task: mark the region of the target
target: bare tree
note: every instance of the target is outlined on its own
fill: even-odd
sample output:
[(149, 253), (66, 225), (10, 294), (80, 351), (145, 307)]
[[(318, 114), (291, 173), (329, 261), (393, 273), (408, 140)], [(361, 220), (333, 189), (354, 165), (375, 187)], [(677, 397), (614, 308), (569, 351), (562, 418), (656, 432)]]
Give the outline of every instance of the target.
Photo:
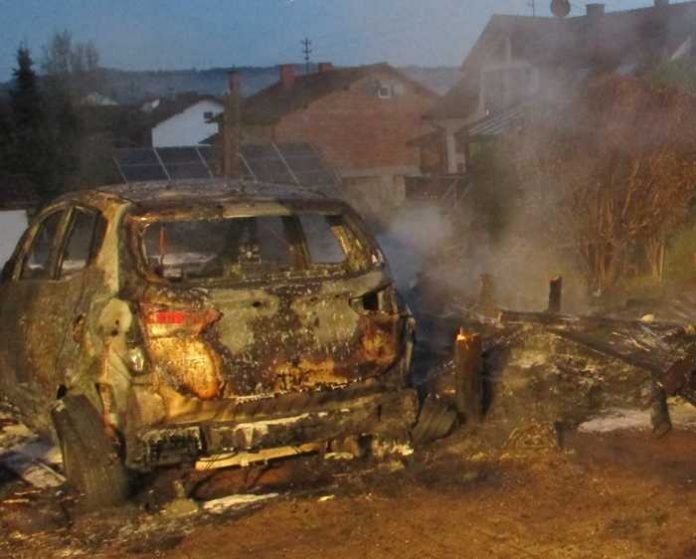
[(636, 253), (642, 254), (642, 264), (652, 276), (661, 279), (666, 238), (686, 218), (690, 204), (696, 193), (696, 163), (693, 156), (696, 151), (696, 98), (672, 90), (656, 89), (640, 79), (600, 79), (564, 109), (563, 118), (554, 122), (542, 121), (528, 126), (510, 141), (516, 144), (515, 161), (526, 185), (546, 185), (554, 190), (555, 227), (566, 231), (573, 240), (591, 288), (600, 291), (611, 289), (637, 265)]
[(98, 76), (100, 56), (95, 44), (91, 41), (83, 42), (74, 41), (71, 32), (66, 30), (54, 34), (48, 44), (44, 46), (41, 64), (42, 69), (49, 79), (76, 96), (83, 96), (98, 87)]

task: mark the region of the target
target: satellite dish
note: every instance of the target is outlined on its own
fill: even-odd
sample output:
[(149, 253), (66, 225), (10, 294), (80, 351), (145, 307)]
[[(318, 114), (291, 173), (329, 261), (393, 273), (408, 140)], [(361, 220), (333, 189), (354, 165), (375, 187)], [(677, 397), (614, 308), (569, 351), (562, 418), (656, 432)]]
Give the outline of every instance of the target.
[(569, 0), (551, 0), (551, 11), (554, 16), (560, 18), (566, 17), (570, 12), (571, 8)]

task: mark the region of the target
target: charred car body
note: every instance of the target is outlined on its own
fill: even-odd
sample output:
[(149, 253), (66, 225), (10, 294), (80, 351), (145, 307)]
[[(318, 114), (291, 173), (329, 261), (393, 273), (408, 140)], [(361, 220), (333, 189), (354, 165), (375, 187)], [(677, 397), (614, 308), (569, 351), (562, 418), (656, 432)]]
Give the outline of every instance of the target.
[(212, 467), (243, 463), (268, 449), (311, 449), (350, 437), (367, 435), (397, 439), (404, 437), (417, 418), (418, 402), (408, 377), (413, 341), (414, 319), (397, 298), (385, 258), (357, 215), (344, 203), (295, 188), (253, 183), (195, 182), (184, 185), (141, 184), (70, 193), (44, 208), (33, 221), (4, 270), (0, 292), (0, 358), (2, 389), (19, 407), (26, 421), (41, 432), (58, 434), (68, 479), (98, 505), (117, 500), (127, 494), (127, 471), (148, 471), (161, 465), (184, 464)]

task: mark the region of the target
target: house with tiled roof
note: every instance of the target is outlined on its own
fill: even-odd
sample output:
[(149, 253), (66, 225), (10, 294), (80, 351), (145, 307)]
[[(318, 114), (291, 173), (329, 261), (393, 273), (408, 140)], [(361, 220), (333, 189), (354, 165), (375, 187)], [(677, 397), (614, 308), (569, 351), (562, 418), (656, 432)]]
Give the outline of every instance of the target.
[(336, 68), (329, 63), (320, 63), (316, 72), (299, 75), (295, 65), (281, 65), (278, 82), (242, 101), (240, 114), (242, 141), (246, 143), (286, 143), (301, 142), (311, 144), (321, 153), (324, 160), (342, 179), (344, 185), (353, 185), (390, 196), (403, 187), (403, 176), (419, 172), (420, 156), (418, 148), (409, 144), (410, 139), (424, 132), (428, 126), (422, 118), (434, 105), (438, 95), (386, 63), (354, 67)]
[(153, 147), (166, 147), (193, 146), (203, 143), (217, 131), (217, 125), (213, 120), (224, 111), (224, 102), (217, 97), (192, 93), (184, 93), (171, 98), (158, 98), (149, 100), (141, 105), (141, 111), (149, 114), (152, 120), (151, 137)]
[(468, 149), (472, 141), (493, 137), (519, 122), (529, 104), (557, 103), (573, 93), (591, 76), (602, 73), (611, 73), (639, 75), (663, 61), (693, 56), (696, 37), (696, 2), (670, 4), (668, 0), (654, 0), (653, 6), (625, 11), (607, 12), (603, 4), (587, 4), (585, 15), (564, 18), (494, 15), (461, 65), (461, 78), (450, 91), (440, 99), (426, 117), (439, 132), (419, 139), (422, 151), (440, 154), (440, 167), (444, 173), (466, 172)]

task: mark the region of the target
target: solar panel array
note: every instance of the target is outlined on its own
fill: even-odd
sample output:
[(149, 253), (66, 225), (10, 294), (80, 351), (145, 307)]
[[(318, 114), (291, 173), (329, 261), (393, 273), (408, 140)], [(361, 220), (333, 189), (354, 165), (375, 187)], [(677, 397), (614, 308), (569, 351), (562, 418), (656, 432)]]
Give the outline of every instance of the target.
[(248, 144), (242, 145), (239, 153), (249, 178), (261, 182), (271, 182), (291, 184), (297, 182), (285, 161), (281, 160), (280, 153), (274, 143), (267, 144)]
[(131, 148), (117, 150), (115, 158), (116, 164), (125, 182), (136, 182), (166, 180), (197, 179), (210, 178), (214, 176), (212, 165), (216, 158), (213, 147), (207, 146), (192, 146), (186, 147)]
[[(193, 146), (189, 147), (133, 148), (117, 150), (115, 161), (125, 183), (153, 181), (192, 179), (203, 179), (219, 176), (221, 159), (219, 150), (211, 146)], [(337, 178), (324, 164), (318, 152), (308, 143), (286, 143), (282, 144), (268, 143), (265, 144), (245, 144), (241, 147), (239, 155), (243, 165), (243, 172), (246, 179), (262, 182), (292, 184), (307, 186), (337, 185)]]
[(247, 144), (242, 146), (240, 154), (246, 168), (252, 178), (259, 181), (270, 182), (292, 183), (309, 186), (334, 185), (337, 181), (335, 175), (325, 166), (319, 154), (309, 143), (299, 143), (267, 144)]

